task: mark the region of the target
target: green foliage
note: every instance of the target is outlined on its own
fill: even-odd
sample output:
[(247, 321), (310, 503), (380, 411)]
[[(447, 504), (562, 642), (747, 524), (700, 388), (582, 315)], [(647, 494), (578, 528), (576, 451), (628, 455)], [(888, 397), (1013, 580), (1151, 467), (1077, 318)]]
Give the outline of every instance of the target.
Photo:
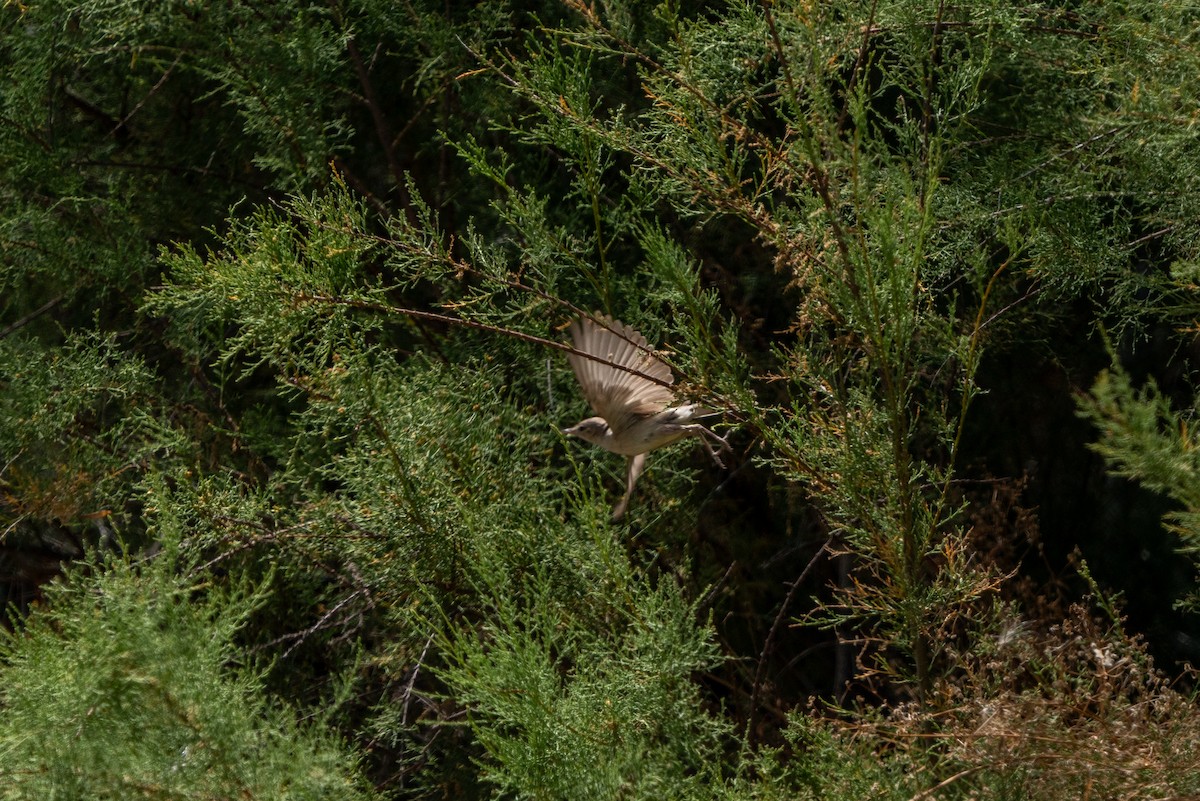
[(263, 696), (261, 671), (239, 664), (234, 638), (269, 590), (269, 583), (254, 589), (235, 581), (217, 589), (210, 577), (180, 559), (169, 540), (164, 551), (142, 561), (113, 558), (93, 563), (91, 572), (80, 570), (47, 593), (45, 604), (4, 637), (0, 772), (4, 798), (208, 798), (215, 797), (282, 798), (371, 798), (352, 757), (338, 737), (314, 722), (299, 726), (294, 712)]
[[(1104, 457), (1114, 475), (1130, 478), (1171, 499), (1179, 508), (1166, 514), (1164, 523), (1179, 537), (1179, 548), (1196, 560), (1200, 552), (1200, 481), (1197, 476), (1200, 460), (1190, 431), (1194, 417), (1195, 399), (1191, 408), (1177, 412), (1152, 379), (1141, 389), (1135, 388), (1129, 375), (1114, 358), (1113, 366), (1099, 374), (1089, 393), (1079, 397), (1079, 413), (1099, 429), (1099, 438), (1091, 447)], [(1194, 609), (1198, 599), (1194, 594), (1185, 601)]]
[(1100, 437), (1093, 447), (1111, 463), (1114, 474), (1136, 479), (1155, 491), (1167, 494), (1188, 510), (1178, 515), (1178, 532), (1190, 549), (1200, 547), (1200, 531), (1193, 510), (1200, 509), (1200, 488), (1194, 478), (1197, 470), (1197, 456), (1189, 433), (1191, 412), (1175, 412), (1152, 380), (1142, 390), (1134, 389), (1130, 375), (1117, 364), (1099, 375), (1089, 395), (1080, 398), (1080, 412), (1100, 429)]
[[(442, 675), (470, 709), (472, 729), (493, 763), (483, 775), (505, 792), (524, 797), (575, 798), (654, 798), (666, 793), (678, 798), (709, 797), (713, 785), (721, 781), (720, 758), (728, 727), (704, 712), (698, 688), (689, 680), (694, 672), (715, 666), (718, 657), (706, 632), (696, 626), (696, 611), (672, 586), (648, 587), (645, 576), (632, 572), (611, 552), (595, 588), (580, 587), (580, 596), (563, 600), (553, 571), (535, 568), (515, 588), (506, 577), (506, 565), (482, 563), (478, 580), (495, 585), (481, 588), (488, 601), (481, 632), (460, 631), (446, 649), (452, 661)], [(595, 538), (611, 536), (597, 519)]]
[[(207, 260), (188, 246), (164, 257), (171, 270), (171, 281), (165, 292), (152, 295), (143, 310), (167, 318), (183, 346), (190, 349), (213, 347), (227, 364), (239, 355), (252, 357), (242, 371), (249, 371), (265, 360), (275, 369), (286, 372), (296, 350), (313, 359), (330, 359), (338, 342), (346, 337), (354, 304), (371, 301), (371, 285), (350, 294), (372, 249), (370, 241), (354, 233), (363, 227), (363, 209), (340, 192), (311, 202), (297, 201), (282, 213), (266, 208), (252, 219), (234, 223), (225, 240), (226, 253)], [(228, 338), (220, 326), (236, 321), (239, 333)], [(296, 219), (309, 221), (304, 229), (297, 226)]]
[(859, 797), (885, 799), (910, 799), (921, 785), (919, 774), (922, 768), (919, 762), (909, 760), (903, 756), (887, 761), (878, 760), (868, 744), (831, 725), (805, 715), (793, 715), (784, 731), (786, 748), (773, 752), (765, 750), (755, 767), (761, 777), (759, 781), (746, 787), (746, 798), (781, 799), (817, 799)]
[[(0, 104), (0, 576), (20, 604), (4, 647), (0, 774), (20, 780), (0, 795), (368, 796), (360, 770), (388, 797), (1062, 797), (1079, 777), (1114, 795), (1137, 793), (1119, 766), (1164, 744), (1119, 730), (1125, 715), (1194, 743), (1195, 708), (1154, 674), (1140, 644), (1054, 598), (1022, 596), (1031, 625), (998, 618), (994, 595), (1021, 594), (1035, 496), (1041, 477), (1019, 471), (1048, 455), (987, 452), (988, 433), (1015, 442), (1044, 421), (1006, 419), (1043, 385), (998, 367), (1009, 354), (1064, 365), (1055, 400), (1066, 401), (1101, 349), (1081, 336), (1102, 326), (1132, 337), (1156, 324), (1175, 350), (1195, 312), (1197, 215), (1193, 11), (1178, 3), (1063, 9), (1002, 3), (436, 3), (8, 3), (0, 13), (0, 56), (10, 68)], [(640, 329), (675, 369), (679, 394), (714, 408), (736, 447), (727, 473), (709, 467), (688, 443), (654, 453), (623, 527), (605, 519), (623, 479), (621, 460), (556, 433), (587, 412), (560, 352), (569, 320), (597, 311)], [(1169, 520), (1191, 550), (1200, 534), (1188, 413), (1113, 368), (1081, 403), (1109, 463), (1184, 507)], [(1191, 791), (1181, 770), (1157, 785), (1133, 770), (1158, 796)], [(1064, 781), (1036, 763), (1052, 735)], [(1095, 770), (1069, 761), (1102, 740)], [(1083, 534), (1045, 531), (1069, 552)], [(54, 585), (44, 575), (90, 551)], [(1105, 707), (1071, 717), (1095, 696)]]
[(34, 342), (16, 337), (0, 340), (0, 449), (7, 456), (0, 482), (10, 501), (4, 512), (5, 528), (10, 531), (24, 520), (56, 519), (77, 523), (88, 515), (102, 517), (126, 511), (122, 500), (132, 492), (138, 471), (153, 463), (163, 467), (187, 455), (193, 445), (165, 420), (155, 392), (153, 375), (144, 363), (119, 348), (115, 339), (77, 333), (60, 347), (40, 348)]

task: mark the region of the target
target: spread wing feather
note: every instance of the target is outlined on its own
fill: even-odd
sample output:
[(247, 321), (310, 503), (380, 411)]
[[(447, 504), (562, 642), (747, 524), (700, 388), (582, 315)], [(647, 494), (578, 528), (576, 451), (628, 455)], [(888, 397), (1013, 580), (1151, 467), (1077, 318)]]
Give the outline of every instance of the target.
[(637, 374), (641, 373), (668, 384), (674, 380), (670, 368), (650, 350), (644, 337), (633, 328), (607, 317), (597, 316), (596, 321), (584, 318), (575, 321), (569, 329), (576, 350), (596, 356), (608, 364), (574, 354), (567, 355), (589, 405), (608, 423), (614, 434), (618, 434), (638, 420), (662, 411), (674, 401), (674, 395), (670, 388)]

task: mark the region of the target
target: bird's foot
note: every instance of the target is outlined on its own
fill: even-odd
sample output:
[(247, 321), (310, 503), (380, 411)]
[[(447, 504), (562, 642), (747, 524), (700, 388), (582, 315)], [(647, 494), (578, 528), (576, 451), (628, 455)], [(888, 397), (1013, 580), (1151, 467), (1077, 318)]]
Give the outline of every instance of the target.
[[(692, 424), (692, 431), (701, 441), (708, 454), (719, 467), (723, 470), (726, 466), (721, 458), (720, 453), (732, 453), (732, 449), (727, 440), (706, 427), (699, 424)], [(720, 444), (715, 451), (712, 444), (713, 440)]]

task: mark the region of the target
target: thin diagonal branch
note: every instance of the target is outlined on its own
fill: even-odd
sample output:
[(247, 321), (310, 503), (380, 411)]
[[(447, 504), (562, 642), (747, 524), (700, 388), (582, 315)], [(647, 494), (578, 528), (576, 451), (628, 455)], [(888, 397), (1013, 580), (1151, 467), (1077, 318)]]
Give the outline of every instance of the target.
[[(477, 329), (536, 344), (580, 356), (631, 374), (661, 386), (672, 387), (672, 383), (602, 357), (582, 351), (564, 343), (515, 330), (476, 321), (433, 312), (364, 301), (302, 292), (295, 297), (301, 302), (321, 303), (392, 314)], [(603, 321), (590, 314), (585, 314), (587, 318), (625, 339), (624, 335), (616, 331)], [(649, 347), (627, 340), (636, 345), (642, 350), (657, 356)]]

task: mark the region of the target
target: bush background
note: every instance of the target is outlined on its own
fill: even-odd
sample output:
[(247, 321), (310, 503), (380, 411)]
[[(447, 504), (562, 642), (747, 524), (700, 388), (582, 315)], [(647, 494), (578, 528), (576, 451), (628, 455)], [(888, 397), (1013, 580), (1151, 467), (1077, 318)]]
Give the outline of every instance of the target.
[[(0, 587), (9, 615), (0, 650), (0, 796), (7, 798), (942, 798), (1181, 797), (1197, 793), (1200, 728), (1189, 665), (1200, 653), (1195, 605), (1200, 489), (1193, 429), (1200, 232), (1196, 9), (1185, 4), (512, 2), (140, 3), (5, 3), (0, 19), (0, 455)], [(735, 451), (722, 471), (689, 442), (655, 453), (624, 524), (607, 520), (623, 476), (622, 460), (557, 433), (587, 413), (558, 344), (572, 318), (611, 313), (662, 346), (683, 393), (718, 409)]]

